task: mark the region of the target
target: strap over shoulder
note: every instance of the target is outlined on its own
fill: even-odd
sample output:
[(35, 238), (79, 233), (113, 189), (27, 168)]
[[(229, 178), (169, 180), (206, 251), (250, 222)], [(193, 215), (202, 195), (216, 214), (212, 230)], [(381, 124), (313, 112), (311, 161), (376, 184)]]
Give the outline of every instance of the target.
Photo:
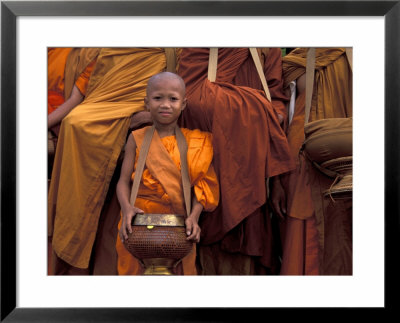
[[(183, 134), (178, 126), (175, 129), (175, 133), (179, 151), (180, 152), (182, 184), (187, 216), (189, 216), (191, 211), (191, 189), (188, 169), (187, 158), (187, 151), (188, 149), (186, 140)], [(137, 197), (139, 186), (142, 176), (146, 159), (148, 153), (155, 129), (154, 125), (147, 129), (140, 149), (139, 154), (137, 165), (133, 182), (132, 187), (130, 201), (131, 205), (134, 205)]]
[(310, 111), (311, 109), (312, 97), (314, 82), (315, 66), (315, 48), (311, 47), (308, 51), (307, 53), (306, 66), (306, 88), (305, 109), (305, 123), (306, 125), (309, 121)]
[[(268, 100), (271, 102), (271, 98), (269, 90), (265, 76), (263, 70), (259, 54), (256, 48), (249, 48), (252, 58), (254, 62), (263, 87), (265, 93)], [(208, 71), (208, 80), (211, 82), (215, 82), (216, 78), (217, 69), (218, 61), (218, 48), (210, 48), (209, 58)], [(269, 51), (265, 50), (262, 52), (266, 55)]]
[[(316, 55), (316, 49), (311, 47), (307, 52), (306, 65), (306, 88), (305, 111), (305, 124), (309, 123), (310, 109), (311, 111), (312, 96), (314, 84), (315, 65)], [(352, 52), (353, 54), (352, 48), (346, 48), (345, 50), (347, 59), (352, 71)]]
[(256, 67), (258, 75), (259, 75), (264, 91), (269, 101), (271, 102), (271, 98), (269, 90), (265, 76), (261, 63), (260, 58), (258, 54), (258, 52), (256, 48), (249, 48), (250, 52)]
[(211, 82), (215, 82), (216, 78), (217, 69), (218, 59), (218, 48), (210, 48), (209, 58), (208, 71), (208, 80)]
[(171, 48), (167, 47), (169, 48), (164, 48), (166, 57), (166, 71), (174, 73), (176, 72), (176, 57), (175, 48)]
[(346, 56), (351, 69), (352, 71), (353, 67), (353, 49), (348, 47), (348, 48), (345, 49), (346, 52)]
[(141, 180), (147, 155), (155, 129), (155, 128), (156, 127), (152, 126), (147, 129), (147, 130), (144, 136), (144, 137), (139, 153), (138, 161), (135, 174), (133, 183), (131, 191), (130, 201), (131, 205), (134, 205), (135, 203), (138, 192), (140, 181)]

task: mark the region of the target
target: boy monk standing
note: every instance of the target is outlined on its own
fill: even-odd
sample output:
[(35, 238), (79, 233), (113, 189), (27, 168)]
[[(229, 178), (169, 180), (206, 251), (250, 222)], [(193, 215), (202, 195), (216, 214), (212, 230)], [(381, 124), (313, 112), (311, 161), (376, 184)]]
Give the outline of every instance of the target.
[[(182, 179), (180, 173), (181, 164), (179, 151), (176, 138), (176, 132), (181, 131), (187, 143), (187, 159), (190, 182), (193, 197), (190, 215), (185, 220), (187, 239), (196, 243), (200, 242), (200, 229), (198, 222), (202, 210), (213, 211), (219, 203), (219, 185), (212, 165), (213, 151), (211, 134), (197, 130), (180, 129), (177, 125), (177, 121), (186, 104), (185, 89), (184, 81), (176, 74), (168, 72), (163, 72), (153, 76), (149, 79), (145, 101), (146, 109), (150, 112), (155, 129), (146, 160), (146, 165), (141, 180), (135, 205), (130, 205), (130, 196), (132, 181), (144, 135), (149, 127), (133, 131), (127, 142), (119, 181), (117, 185), (117, 193), (122, 215), (120, 223), (119, 238), (117, 239), (118, 271), (119, 275), (128, 275), (141, 274), (143, 270), (136, 259), (125, 249), (123, 243), (132, 231), (131, 224), (134, 217), (137, 213), (186, 214), (182, 186)], [(197, 273), (195, 266), (196, 253), (194, 245), (191, 253), (185, 257), (175, 270), (175, 274), (193, 275)]]

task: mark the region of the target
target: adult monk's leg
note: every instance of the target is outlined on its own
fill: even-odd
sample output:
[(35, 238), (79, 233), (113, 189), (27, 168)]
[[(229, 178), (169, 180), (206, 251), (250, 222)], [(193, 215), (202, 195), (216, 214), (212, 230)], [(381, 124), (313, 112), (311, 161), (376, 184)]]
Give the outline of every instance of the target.
[(304, 220), (293, 218), (289, 216), (286, 219), (285, 239), (283, 243), (282, 262), (281, 268), (280, 275), (303, 275), (304, 271), (304, 234), (305, 232), (304, 227), (305, 223)]
[(53, 252), (51, 259), (50, 270), (49, 276), (50, 275), (89, 275), (89, 268), (83, 269), (72, 266), (67, 263), (60, 258)]

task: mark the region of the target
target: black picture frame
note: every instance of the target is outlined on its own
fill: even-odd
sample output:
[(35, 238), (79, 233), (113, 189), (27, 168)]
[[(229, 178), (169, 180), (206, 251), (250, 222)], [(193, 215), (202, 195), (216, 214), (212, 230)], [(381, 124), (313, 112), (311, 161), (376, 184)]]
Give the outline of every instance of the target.
[[(16, 303), (17, 296), (16, 285), (16, 166), (16, 81), (16, 20), (18, 16), (384, 16), (385, 20), (385, 176), (385, 304), (384, 308), (363, 309), (369, 317), (378, 317), (382, 320), (388, 313), (396, 310), (396, 302), (399, 283), (396, 262), (398, 256), (399, 218), (399, 146), (400, 76), (399, 72), (400, 42), (400, 1), (276, 1), (261, 0), (253, 1), (85, 1), (1, 1), (1, 8), (1, 249), (1, 322), (16, 322), (147, 322), (220, 322), (249, 321), (260, 316), (270, 320), (272, 315), (284, 316), (295, 312), (309, 309), (284, 308), (280, 309), (244, 308), (147, 308), (17, 308)], [(343, 314), (331, 309), (324, 308), (330, 318), (342, 318)], [(347, 309), (347, 316), (360, 309)], [(374, 261), (373, 254), (370, 261)]]

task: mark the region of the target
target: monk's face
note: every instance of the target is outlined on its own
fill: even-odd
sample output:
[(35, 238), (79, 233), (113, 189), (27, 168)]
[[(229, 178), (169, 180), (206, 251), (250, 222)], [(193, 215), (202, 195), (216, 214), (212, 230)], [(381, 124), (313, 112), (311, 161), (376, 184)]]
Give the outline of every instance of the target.
[(176, 123), (180, 115), (181, 111), (185, 108), (186, 104), (185, 91), (182, 83), (177, 77), (165, 75), (159, 77), (151, 83), (147, 90), (147, 95), (145, 99), (146, 108), (151, 114), (154, 124), (167, 125)]

